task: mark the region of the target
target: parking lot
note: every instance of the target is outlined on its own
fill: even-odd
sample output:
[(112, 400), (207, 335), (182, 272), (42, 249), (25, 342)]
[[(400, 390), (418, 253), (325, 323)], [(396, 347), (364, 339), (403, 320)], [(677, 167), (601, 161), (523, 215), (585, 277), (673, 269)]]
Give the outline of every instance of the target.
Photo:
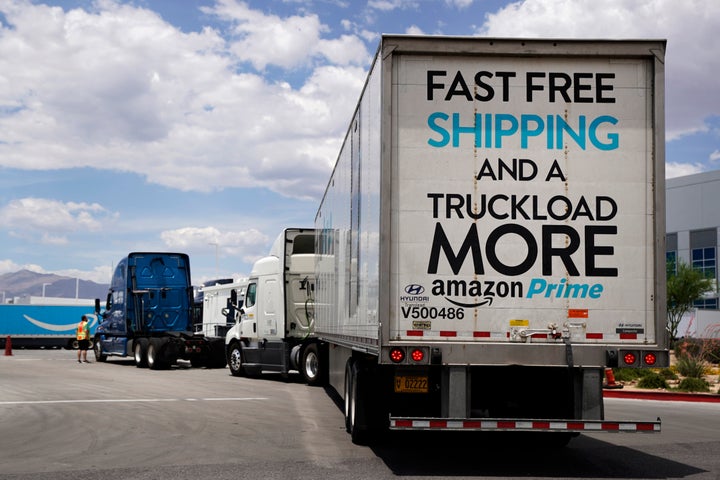
[(685, 407), (658, 402), (614, 400), (607, 406), (611, 416), (625, 415), (631, 418), (663, 416), (663, 434), (629, 434), (581, 435), (565, 449), (551, 452), (543, 448), (542, 437), (525, 439), (469, 434), (419, 434), (391, 433), (371, 447), (354, 445), (345, 431), (343, 415), (333, 394), (324, 389), (305, 386), (296, 376), (267, 375), (262, 378), (239, 378), (231, 376), (228, 369), (197, 369), (184, 362), (169, 370), (155, 371), (136, 368), (131, 360), (111, 360), (101, 363), (78, 364), (74, 350), (15, 350), (12, 356), (0, 356), (0, 479), (64, 479), (131, 478), (161, 480), (172, 479), (313, 478), (353, 479), (382, 478), (437, 478), (666, 478), (716, 479), (720, 468), (716, 451), (719, 446), (720, 406), (704, 404)]

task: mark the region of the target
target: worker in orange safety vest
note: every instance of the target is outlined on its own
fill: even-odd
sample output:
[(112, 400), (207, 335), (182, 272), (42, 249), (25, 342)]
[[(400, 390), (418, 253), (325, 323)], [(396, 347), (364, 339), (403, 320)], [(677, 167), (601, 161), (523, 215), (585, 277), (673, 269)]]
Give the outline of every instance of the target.
[(78, 340), (78, 363), (90, 363), (87, 359), (87, 353), (89, 346), (89, 338), (90, 336), (87, 316), (83, 315), (80, 322), (77, 327), (76, 339)]

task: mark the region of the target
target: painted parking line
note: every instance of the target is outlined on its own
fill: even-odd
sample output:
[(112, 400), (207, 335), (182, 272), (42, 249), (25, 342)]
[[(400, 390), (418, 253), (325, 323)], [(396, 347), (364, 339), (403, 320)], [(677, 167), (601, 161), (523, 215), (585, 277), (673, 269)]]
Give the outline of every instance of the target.
[(269, 399), (265, 397), (221, 397), (217, 398), (151, 398), (129, 399), (85, 399), (63, 400), (43, 400), (21, 401), (0, 401), (0, 405), (31, 405), (54, 404), (71, 404), (104, 403), (130, 403), (153, 402), (181, 402), (185, 401), (190, 402), (215, 401), (264, 401)]

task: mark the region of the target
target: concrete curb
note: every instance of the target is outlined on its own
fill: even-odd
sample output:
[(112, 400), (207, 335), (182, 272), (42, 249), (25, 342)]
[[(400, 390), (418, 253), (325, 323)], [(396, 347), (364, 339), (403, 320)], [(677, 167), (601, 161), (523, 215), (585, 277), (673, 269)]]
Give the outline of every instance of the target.
[(603, 392), (603, 398), (622, 398), (647, 400), (666, 401), (701, 402), (710, 403), (720, 403), (720, 395), (716, 394), (660, 391), (647, 390), (647, 391), (632, 389), (605, 389)]

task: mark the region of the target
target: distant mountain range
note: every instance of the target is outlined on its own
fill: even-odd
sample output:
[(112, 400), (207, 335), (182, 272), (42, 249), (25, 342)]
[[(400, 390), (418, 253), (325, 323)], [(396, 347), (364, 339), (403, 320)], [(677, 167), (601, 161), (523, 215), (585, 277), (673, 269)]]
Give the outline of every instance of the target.
[(41, 274), (26, 270), (21, 270), (17, 272), (0, 275), (0, 302), (4, 297), (7, 302), (14, 297), (30, 296), (39, 297), (43, 296), (43, 284), (45, 297), (93, 299), (98, 298), (104, 301), (108, 292), (109, 284), (100, 284), (90, 281), (83, 280), (52, 274)]

